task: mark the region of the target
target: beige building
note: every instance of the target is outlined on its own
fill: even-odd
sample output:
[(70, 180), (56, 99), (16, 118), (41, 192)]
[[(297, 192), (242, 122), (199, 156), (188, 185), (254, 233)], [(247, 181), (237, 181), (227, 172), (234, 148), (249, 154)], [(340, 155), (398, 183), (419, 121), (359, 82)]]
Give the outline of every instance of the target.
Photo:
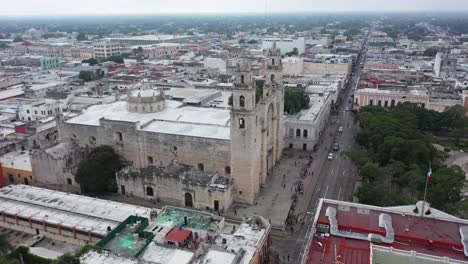
[(283, 59), (283, 71), (284, 75), (295, 76), (302, 74), (342, 74), (348, 76), (351, 74), (352, 67), (351, 60), (347, 63), (328, 63), (324, 62), (304, 61), (304, 59), (295, 57), (291, 57)]
[[(131, 92), (127, 97), (127, 101), (119, 101), (108, 104), (94, 105), (84, 110), (82, 114), (68, 119), (60, 116), (58, 123), (60, 141), (64, 144), (73, 143), (69, 151), (63, 146), (54, 151), (46, 150), (37, 151), (32, 157), (33, 171), (35, 166), (41, 170), (36, 179), (45, 185), (60, 189), (64, 186), (75, 187), (76, 183), (61, 171), (73, 173), (73, 169), (89, 148), (101, 145), (111, 145), (122, 157), (131, 162), (134, 169), (143, 169), (149, 166), (157, 167), (148, 179), (145, 173), (135, 173), (136, 177), (118, 176), (120, 193), (133, 195), (148, 199), (156, 199), (172, 201), (176, 204), (204, 208), (208, 206), (212, 208), (229, 208), (232, 201), (253, 204), (262, 184), (266, 182), (268, 174), (280, 159), (283, 146), (283, 116), (284, 92), (281, 76), (282, 67), (280, 51), (273, 47), (265, 64), (266, 82), (263, 89), (263, 97), (256, 101), (256, 90), (250, 63), (244, 60), (240, 61), (236, 67), (232, 109), (191, 106), (178, 101), (168, 100), (162, 91), (152, 89), (148, 83), (143, 89)], [(163, 178), (156, 172), (166, 170), (174, 163), (190, 166), (187, 170), (173, 172), (171, 178)], [(210, 197), (204, 193), (213, 191), (213, 183), (216, 190)], [(152, 187), (152, 195), (148, 195), (148, 187)], [(201, 174), (197, 176), (194, 170)]]
[(107, 58), (112, 56), (116, 56), (121, 54), (121, 47), (119, 43), (117, 42), (113, 42), (109, 40), (104, 40), (102, 41), (98, 41), (93, 44), (94, 58)]
[(358, 89), (355, 93), (354, 102), (354, 106), (356, 110), (360, 107), (371, 105), (386, 107), (391, 107), (395, 106), (400, 103), (409, 102), (418, 104), (423, 107), (427, 107), (429, 104), (429, 95), (426, 89), (412, 89), (408, 88), (404, 89), (387, 89), (385, 90), (381, 89), (367, 88), (362, 89)]

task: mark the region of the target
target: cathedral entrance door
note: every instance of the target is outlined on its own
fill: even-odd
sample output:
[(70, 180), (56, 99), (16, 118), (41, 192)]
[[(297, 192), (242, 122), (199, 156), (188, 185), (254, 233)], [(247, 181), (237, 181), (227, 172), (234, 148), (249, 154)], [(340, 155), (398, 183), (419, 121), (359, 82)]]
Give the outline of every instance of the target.
[(188, 193), (185, 193), (185, 206), (188, 207), (193, 207), (193, 199), (192, 194)]

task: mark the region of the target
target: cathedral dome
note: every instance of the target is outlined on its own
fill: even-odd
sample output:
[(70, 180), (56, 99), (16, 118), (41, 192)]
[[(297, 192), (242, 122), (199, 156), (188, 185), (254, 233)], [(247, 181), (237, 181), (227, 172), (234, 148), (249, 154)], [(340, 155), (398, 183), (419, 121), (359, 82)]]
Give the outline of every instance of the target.
[(127, 110), (130, 112), (134, 112), (149, 113), (158, 112), (164, 110), (166, 106), (166, 100), (164, 94), (162, 90), (152, 88), (148, 81), (142, 83), (140, 89), (129, 92), (127, 96)]

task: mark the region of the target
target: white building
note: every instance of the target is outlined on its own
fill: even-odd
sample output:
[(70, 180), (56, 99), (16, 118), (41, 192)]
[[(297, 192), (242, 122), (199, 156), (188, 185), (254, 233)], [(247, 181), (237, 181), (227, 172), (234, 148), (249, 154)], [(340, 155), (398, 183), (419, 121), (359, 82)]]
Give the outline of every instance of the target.
[(121, 47), (119, 43), (118, 42), (114, 42), (107, 40), (103, 41), (95, 42), (93, 45), (94, 57), (97, 58), (106, 58), (112, 56), (120, 55), (121, 53)]
[(306, 94), (310, 97), (309, 108), (301, 111), (297, 114), (288, 116), (285, 123), (285, 148), (308, 150), (312, 150), (317, 143), (320, 136), (325, 127), (329, 117), (331, 105), (336, 102), (339, 89), (339, 82), (336, 82), (329, 85), (311, 85), (306, 88)]
[(207, 58), (203, 60), (204, 67), (207, 68), (211, 68), (215, 69), (219, 72), (226, 72), (227, 65), (227, 61), (223, 59), (219, 58)]
[(24, 104), (19, 106), (18, 111), (19, 119), (25, 121), (29, 121), (38, 120), (52, 116), (56, 115), (62, 112), (63, 106), (63, 102), (59, 100), (43, 99), (45, 100), (33, 101), (28, 104)]
[(305, 43), (305, 39), (304, 37), (301, 37), (297, 38), (264, 38), (262, 41), (262, 48), (263, 50), (267, 50), (273, 47), (273, 44), (276, 43), (276, 47), (279, 48), (282, 54), (293, 51), (295, 47), (296, 48), (298, 49), (299, 54), (301, 54), (305, 52), (306, 45)]

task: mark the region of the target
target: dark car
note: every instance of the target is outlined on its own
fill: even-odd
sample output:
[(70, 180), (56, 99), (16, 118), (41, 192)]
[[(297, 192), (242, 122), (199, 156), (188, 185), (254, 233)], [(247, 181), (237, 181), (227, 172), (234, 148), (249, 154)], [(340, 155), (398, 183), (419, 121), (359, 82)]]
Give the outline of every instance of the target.
[(340, 147), (338, 143), (335, 143), (333, 147), (333, 149), (334, 151), (338, 151)]

